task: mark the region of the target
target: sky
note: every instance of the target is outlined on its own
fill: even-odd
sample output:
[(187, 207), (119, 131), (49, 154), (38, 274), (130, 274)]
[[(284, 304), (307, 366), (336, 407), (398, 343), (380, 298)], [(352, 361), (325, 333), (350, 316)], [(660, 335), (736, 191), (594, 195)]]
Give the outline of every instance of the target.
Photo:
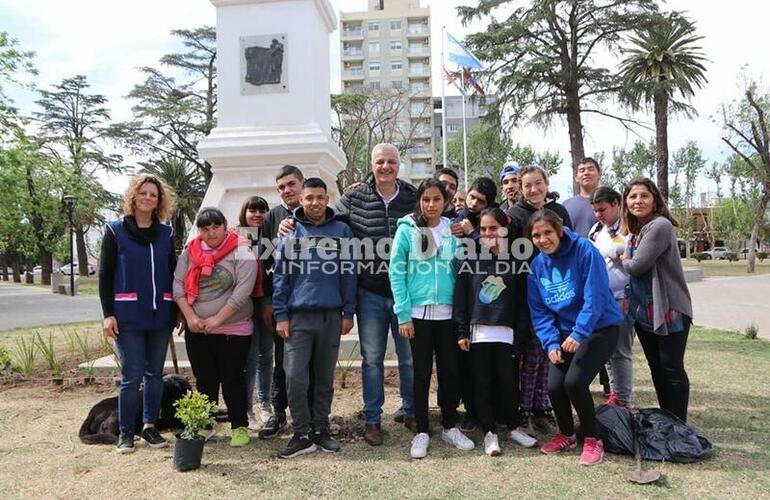
[[(179, 49), (169, 33), (172, 29), (215, 25), (215, 7), (207, 0), (133, 0), (127, 3), (101, 0), (0, 0), (0, 31), (5, 31), (18, 40), (24, 49), (36, 51), (35, 63), (40, 72), (34, 82), (43, 89), (77, 73), (86, 75), (93, 91), (107, 96), (114, 120), (129, 119), (131, 102), (124, 97), (142, 78), (138, 67), (155, 65), (162, 55)], [(739, 76), (743, 68), (748, 75), (765, 81), (770, 71), (770, 60), (767, 56), (766, 25), (770, 4), (759, 0), (732, 0), (728, 3), (696, 0), (670, 0), (662, 4), (664, 9), (685, 11), (705, 37), (701, 44), (710, 61), (707, 67), (709, 82), (691, 102), (700, 114), (695, 119), (673, 118), (669, 125), (669, 149), (671, 154), (691, 139), (697, 142), (710, 162), (724, 160), (729, 152), (721, 140), (721, 126), (717, 123), (720, 105), (740, 96)], [(421, 0), (422, 6), (431, 6), (433, 80), (433, 95), (440, 95), (440, 39), (442, 24), (457, 40), (484, 28), (484, 23), (463, 27), (456, 15), (455, 7), (472, 1), (444, 0)], [(556, 123), (547, 131), (526, 124), (512, 132), (514, 142), (559, 152), (565, 163), (559, 174), (552, 179), (552, 186), (566, 194), (570, 181), (568, 138), (565, 125)], [(639, 138), (611, 120), (588, 117), (584, 120), (586, 153), (592, 155), (603, 150), (609, 162), (613, 147), (631, 147)], [(339, 63), (339, 32), (330, 34), (331, 54), (331, 90), (336, 93), (340, 90)], [(10, 87), (5, 89), (25, 115), (35, 111), (35, 93)], [(367, 0), (331, 0), (336, 12), (366, 10)], [(120, 192), (125, 185), (125, 178), (105, 178), (108, 188)], [(703, 178), (698, 185), (700, 191), (713, 189)], [(653, 138), (653, 132), (639, 129), (643, 140)], [(637, 117), (652, 125), (652, 116), (642, 114)]]

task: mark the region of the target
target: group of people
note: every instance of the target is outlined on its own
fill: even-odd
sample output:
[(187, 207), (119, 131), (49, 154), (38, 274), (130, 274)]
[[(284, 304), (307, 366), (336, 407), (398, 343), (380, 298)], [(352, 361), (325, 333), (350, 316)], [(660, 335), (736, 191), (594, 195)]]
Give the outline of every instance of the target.
[[(601, 184), (601, 168), (589, 157), (577, 165), (575, 180), (581, 191), (562, 205), (550, 190), (547, 172), (538, 166), (504, 165), (498, 179), (504, 200), (497, 202), (498, 183), (487, 177), (478, 178), (460, 195), (457, 173), (444, 167), (416, 188), (398, 177), (400, 160), (396, 146), (381, 143), (373, 148), (370, 180), (348, 188), (332, 208), (324, 180), (306, 177), (294, 166), (284, 166), (275, 177), (281, 203), (269, 210), (266, 200), (256, 196), (245, 199), (235, 228), (216, 207), (201, 208), (195, 222), (198, 232), (177, 259), (168, 220), (174, 194), (156, 177), (142, 173), (132, 180), (125, 197), (124, 216), (106, 226), (99, 272), (105, 334), (115, 339), (122, 363), (119, 452), (133, 452), (136, 433), (152, 448), (167, 445), (154, 427), (160, 402), (163, 361), (173, 324), (181, 325), (198, 391), (218, 402), (220, 385), (232, 428), (231, 446), (246, 446), (250, 441), (249, 428), (266, 440), (286, 431), (288, 409), (294, 433), (278, 457), (290, 458), (317, 450), (336, 453), (341, 447), (328, 430), (340, 338), (357, 324), (362, 360), (364, 440), (373, 447), (383, 443), (384, 361), (388, 336), (393, 338), (398, 364), (401, 405), (393, 418), (414, 432), (409, 455), (416, 459), (426, 457), (430, 445), (429, 394), (435, 360), (443, 441), (465, 452), (476, 446), (466, 433), (482, 428), (484, 453), (494, 457), (503, 453), (498, 432), (518, 446), (535, 447), (532, 427), (553, 435), (540, 449), (549, 455), (578, 446), (572, 408), (578, 416), (582, 440), (581, 465), (600, 464), (604, 451), (596, 429), (590, 382), (604, 369), (609, 376), (608, 402), (633, 410), (632, 344), (635, 333), (645, 353), (660, 406), (686, 421), (690, 385), (682, 362), (693, 311), (679, 256), (674, 220), (653, 181), (635, 178), (621, 194)], [(140, 381), (144, 380), (143, 429), (133, 429)]]

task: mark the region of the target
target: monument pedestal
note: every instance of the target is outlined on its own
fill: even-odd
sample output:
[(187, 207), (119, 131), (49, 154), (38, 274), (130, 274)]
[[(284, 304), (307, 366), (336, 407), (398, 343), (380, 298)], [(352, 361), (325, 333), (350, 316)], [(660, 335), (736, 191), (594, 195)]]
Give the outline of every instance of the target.
[(328, 0), (210, 0), (217, 10), (218, 126), (197, 145), (200, 156), (211, 164), (213, 176), (202, 206), (218, 206), (233, 225), (237, 224), (238, 211), (245, 197), (256, 195), (266, 198), (271, 207), (280, 203), (275, 187), (275, 176), (284, 164), (296, 165), (308, 177), (320, 177), (327, 183), (332, 199), (337, 197), (336, 176), (345, 166), (344, 153), (331, 139), (329, 34), (336, 29), (336, 17)]

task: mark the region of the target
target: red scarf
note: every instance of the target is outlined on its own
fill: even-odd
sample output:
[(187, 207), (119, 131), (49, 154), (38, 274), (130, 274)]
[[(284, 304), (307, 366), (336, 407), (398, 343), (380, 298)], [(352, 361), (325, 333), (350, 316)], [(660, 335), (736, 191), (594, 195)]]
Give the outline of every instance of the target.
[(192, 305), (199, 296), (199, 281), (201, 276), (211, 276), (215, 265), (239, 246), (239, 235), (232, 229), (227, 232), (224, 240), (220, 246), (211, 253), (207, 253), (203, 251), (201, 238), (197, 237), (188, 244), (187, 249), (190, 265), (184, 280), (184, 290), (186, 294), (188, 304)]

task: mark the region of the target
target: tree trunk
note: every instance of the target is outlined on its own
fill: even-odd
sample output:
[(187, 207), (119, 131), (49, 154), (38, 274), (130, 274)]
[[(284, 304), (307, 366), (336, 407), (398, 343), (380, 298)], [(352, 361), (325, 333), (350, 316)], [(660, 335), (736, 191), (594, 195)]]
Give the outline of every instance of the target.
[(669, 189), (668, 180), (668, 139), (667, 135), (668, 117), (667, 111), (668, 101), (668, 96), (662, 92), (654, 95), (654, 116), (656, 132), (656, 155), (657, 177), (657, 185), (664, 199), (668, 200)]
[(763, 190), (752, 231), (750, 236), (747, 259), (747, 273), (754, 273), (755, 269), (755, 265), (757, 241), (759, 236), (759, 232), (764, 220), (765, 213), (769, 202), (770, 202), (770, 181), (766, 181), (764, 185)]
[(3, 253), (0, 259), (0, 276), (2, 276), (2, 281), (9, 281), (8, 270), (8, 265), (9, 261), (7, 253)]
[(568, 131), (570, 139), (570, 149), (572, 164), (573, 194), (579, 194), (579, 185), (574, 181), (577, 167), (579, 163), (585, 156), (581, 116), (580, 103), (577, 90), (566, 92), (566, 111), (568, 127)]
[(13, 283), (21, 283), (20, 261), (20, 257), (17, 252), (12, 252), (11, 257), (11, 263), (13, 279)]
[(78, 264), (78, 269), (81, 277), (88, 277), (88, 256), (85, 238), (85, 232), (80, 224), (75, 226), (75, 235), (76, 257)]
[(53, 258), (52, 253), (45, 249), (43, 245), (39, 243), (39, 249), (41, 260), (41, 283), (44, 285), (51, 285), (51, 277), (53, 265)]

